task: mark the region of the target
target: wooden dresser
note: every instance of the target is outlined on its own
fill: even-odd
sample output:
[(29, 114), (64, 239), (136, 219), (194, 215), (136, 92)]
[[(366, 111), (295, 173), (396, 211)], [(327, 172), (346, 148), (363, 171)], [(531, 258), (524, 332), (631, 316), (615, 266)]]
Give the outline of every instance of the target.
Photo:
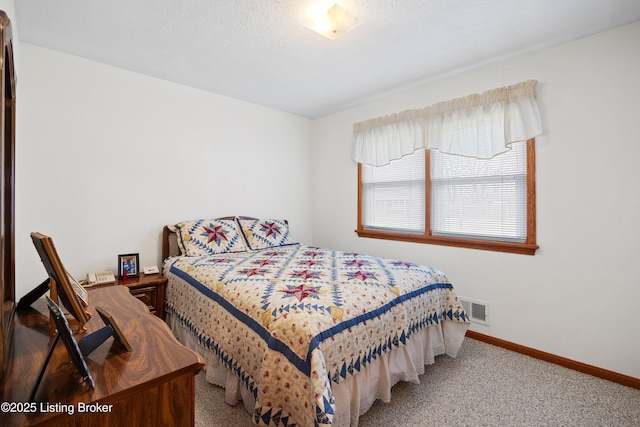
[[(61, 340), (57, 344), (35, 397), (35, 404), (26, 405), (52, 340), (48, 330), (49, 312), (43, 299), (38, 300), (31, 309), (16, 311), (12, 348), (1, 390), (0, 401), (4, 406), (0, 414), (0, 426), (194, 426), (195, 376), (204, 365), (201, 357), (180, 344), (163, 321), (150, 313), (146, 305), (131, 295), (125, 286), (110, 285), (89, 289), (89, 310), (92, 316), (87, 325), (88, 332), (75, 335), (77, 342), (86, 335), (103, 327), (104, 323), (94, 308), (98, 306), (110, 313), (133, 349), (129, 353), (110, 337), (84, 359), (95, 382), (95, 390), (90, 390), (72, 363)], [(24, 412), (24, 406), (36, 412)]]

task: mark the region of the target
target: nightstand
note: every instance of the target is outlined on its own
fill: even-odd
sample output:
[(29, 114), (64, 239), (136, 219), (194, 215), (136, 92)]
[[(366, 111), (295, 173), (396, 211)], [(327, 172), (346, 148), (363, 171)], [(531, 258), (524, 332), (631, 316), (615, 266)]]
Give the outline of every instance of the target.
[(121, 279), (117, 281), (117, 285), (123, 285), (128, 287), (131, 294), (147, 305), (151, 313), (164, 320), (164, 309), (165, 287), (168, 279), (159, 273), (157, 274), (142, 274), (138, 277), (131, 278), (127, 278), (126, 285)]

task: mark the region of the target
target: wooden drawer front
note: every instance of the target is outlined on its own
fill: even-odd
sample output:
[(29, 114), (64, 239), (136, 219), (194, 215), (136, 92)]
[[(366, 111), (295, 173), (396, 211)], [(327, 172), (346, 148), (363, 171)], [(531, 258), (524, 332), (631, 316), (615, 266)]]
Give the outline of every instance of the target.
[(153, 287), (147, 287), (139, 288), (131, 290), (131, 294), (140, 300), (149, 307), (150, 313), (155, 313), (157, 306), (157, 289), (154, 285)]

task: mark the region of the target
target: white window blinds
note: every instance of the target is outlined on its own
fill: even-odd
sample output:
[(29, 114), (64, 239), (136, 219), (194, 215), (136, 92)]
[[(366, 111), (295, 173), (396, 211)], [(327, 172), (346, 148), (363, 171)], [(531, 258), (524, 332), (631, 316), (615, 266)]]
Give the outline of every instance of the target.
[(420, 150), (394, 161), (383, 167), (378, 167), (367, 165), (362, 165), (362, 183), (363, 187), (362, 200), (362, 217), (363, 227), (367, 229), (373, 229), (414, 233), (423, 233), (425, 228), (425, 155), (424, 150)]
[(460, 238), (515, 242), (525, 242), (527, 237), (527, 216), (526, 181), (527, 171), (526, 142), (513, 143), (511, 150), (491, 159), (478, 159), (447, 154), (435, 151), (431, 151), (431, 179), (432, 183), (431, 206), (431, 229), (433, 235)]

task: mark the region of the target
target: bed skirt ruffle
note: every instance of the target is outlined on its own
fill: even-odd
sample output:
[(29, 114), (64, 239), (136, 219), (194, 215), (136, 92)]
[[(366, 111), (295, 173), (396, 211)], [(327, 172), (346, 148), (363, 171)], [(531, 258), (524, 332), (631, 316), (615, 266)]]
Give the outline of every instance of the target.
[[(425, 372), (425, 365), (433, 364), (436, 356), (444, 354), (455, 357), (462, 343), (469, 323), (444, 321), (415, 332), (405, 345), (383, 354), (358, 373), (341, 380), (339, 384), (331, 383), (336, 405), (333, 425), (357, 427), (359, 416), (363, 415), (378, 399), (386, 403), (391, 401), (391, 387), (400, 381), (419, 383), (419, 376)], [(205, 361), (206, 381), (225, 388), (225, 402), (232, 406), (242, 401), (246, 410), (253, 415), (255, 400), (251, 392), (245, 388), (240, 379), (222, 363), (213, 351), (199, 345), (197, 338), (168, 312), (165, 320), (180, 342), (200, 354)]]

